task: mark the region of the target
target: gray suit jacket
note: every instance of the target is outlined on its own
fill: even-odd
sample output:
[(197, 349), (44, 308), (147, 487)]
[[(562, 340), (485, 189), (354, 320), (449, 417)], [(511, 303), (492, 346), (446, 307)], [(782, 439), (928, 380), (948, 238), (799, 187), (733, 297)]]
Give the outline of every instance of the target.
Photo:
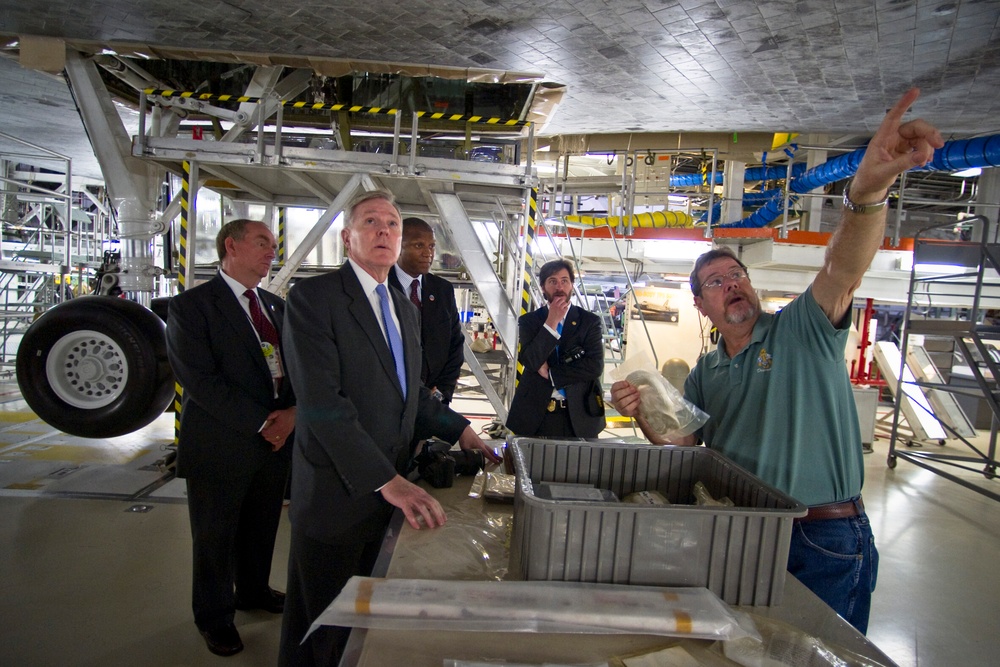
[(421, 350), (417, 309), (398, 290), (389, 290), (402, 331), (407, 376), (407, 395), (404, 401), (389, 347), (370, 304), (351, 265), (345, 262), (340, 269), (295, 283), (288, 295), (283, 343), (298, 404), (294, 450), (290, 517), (294, 528), (321, 542), (350, 540), (369, 541), (382, 535), (392, 509), (376, 490), (407, 469), (410, 443), (416, 427), (421, 433), (432, 433), (449, 442), (455, 442), (469, 422), (432, 398), (420, 382)]

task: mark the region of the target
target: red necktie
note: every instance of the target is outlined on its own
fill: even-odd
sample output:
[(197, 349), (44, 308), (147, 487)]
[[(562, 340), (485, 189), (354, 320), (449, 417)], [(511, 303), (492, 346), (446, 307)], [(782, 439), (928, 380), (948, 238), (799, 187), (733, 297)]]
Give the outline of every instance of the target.
[(249, 300), (250, 313), (252, 322), (259, 335), (262, 340), (277, 346), (279, 342), (278, 334), (275, 328), (267, 317), (263, 313), (258, 302), (257, 296), (254, 290), (248, 289), (243, 293)]
[(413, 279), (411, 284), (409, 298), (418, 308), (422, 307), (419, 295), (418, 296), (419, 279)]

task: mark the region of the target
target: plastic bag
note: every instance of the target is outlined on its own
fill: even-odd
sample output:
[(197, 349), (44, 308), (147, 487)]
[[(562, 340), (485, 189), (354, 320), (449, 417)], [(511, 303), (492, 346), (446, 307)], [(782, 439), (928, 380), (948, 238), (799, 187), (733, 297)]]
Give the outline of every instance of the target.
[(733, 609), (733, 613), (745, 635), (713, 644), (713, 648), (728, 659), (744, 667), (885, 667), (880, 663), (856, 654), (846, 649), (825, 644), (822, 640), (784, 622)]
[(617, 380), (626, 380), (638, 388), (641, 398), (640, 415), (657, 435), (666, 439), (682, 437), (695, 432), (708, 420), (709, 415), (687, 400), (680, 393), (656, 368), (647, 354), (643, 352), (626, 361), (611, 373), (612, 377)]
[(716, 640), (734, 639), (745, 634), (728, 606), (706, 588), (675, 588), (552, 581), (452, 581), (351, 577), (338, 596), (313, 623), (309, 632), (324, 624), (381, 629), (608, 634), (646, 634)]

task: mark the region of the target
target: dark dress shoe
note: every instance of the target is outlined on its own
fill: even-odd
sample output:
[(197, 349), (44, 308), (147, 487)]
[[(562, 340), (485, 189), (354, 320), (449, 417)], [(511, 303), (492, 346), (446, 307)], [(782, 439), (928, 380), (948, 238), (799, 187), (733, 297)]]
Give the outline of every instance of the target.
[(256, 596), (250, 599), (244, 599), (238, 596), (235, 600), (235, 609), (245, 611), (259, 609), (270, 613), (279, 614), (283, 612), (284, 606), (285, 594), (281, 592), (271, 589), (267, 589), (262, 595)]
[(244, 647), (239, 634), (235, 626), (232, 623), (212, 630), (202, 630), (200, 631), (206, 642), (208, 649), (214, 654), (221, 656), (230, 656), (242, 651)]

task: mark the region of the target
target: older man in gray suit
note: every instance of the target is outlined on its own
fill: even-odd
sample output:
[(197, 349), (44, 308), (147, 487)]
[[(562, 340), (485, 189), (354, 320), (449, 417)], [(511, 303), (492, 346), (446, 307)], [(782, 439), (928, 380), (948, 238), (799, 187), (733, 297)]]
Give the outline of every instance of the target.
[(432, 398), (420, 381), (420, 332), (416, 307), (399, 291), (387, 287), (388, 274), (401, 252), (402, 218), (389, 192), (372, 191), (355, 198), (345, 211), (347, 223), (341, 235), (349, 258), (338, 270), (299, 282), (289, 291), (283, 340), (298, 407), (293, 463), (291, 510), (292, 533), (288, 582), (279, 665), (336, 665), (350, 629), (322, 627), (300, 644), (312, 621), (328, 606), (351, 576), (370, 574), (394, 506), (401, 509), (412, 528), (435, 528), (447, 520), (441, 506), (428, 492), (404, 479), (412, 437), (434, 435), (467, 449), (479, 449), (492, 461), (499, 460), (462, 417)]

